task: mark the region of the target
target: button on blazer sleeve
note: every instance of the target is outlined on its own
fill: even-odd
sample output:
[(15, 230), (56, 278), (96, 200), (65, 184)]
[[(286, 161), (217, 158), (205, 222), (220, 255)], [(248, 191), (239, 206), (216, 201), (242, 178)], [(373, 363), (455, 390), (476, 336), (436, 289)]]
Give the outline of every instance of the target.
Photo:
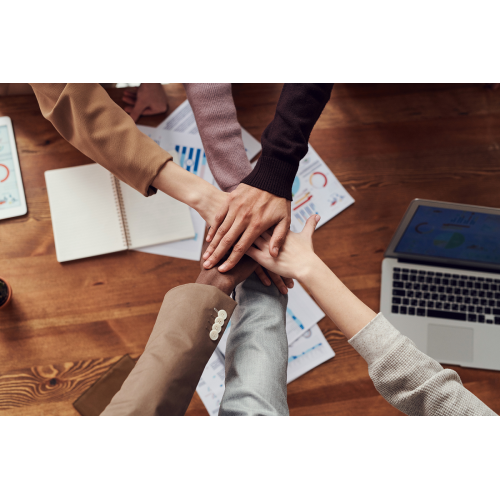
[(156, 189), (151, 185), (160, 171), (173, 157), (138, 129), (134, 122), (121, 107), (116, 104), (99, 84), (63, 84), (31, 84), (43, 115), (67, 141), (87, 156), (107, 169), (118, 178), (146, 196), (156, 194)]
[[(101, 415), (183, 415), (187, 409), (207, 362), (213, 353), (228, 323), (236, 305), (235, 301), (215, 287), (201, 284), (188, 284), (173, 289), (166, 294), (155, 325), (144, 352), (121, 388)], [(211, 340), (209, 335), (219, 310), (225, 310), (227, 315), (217, 341)]]

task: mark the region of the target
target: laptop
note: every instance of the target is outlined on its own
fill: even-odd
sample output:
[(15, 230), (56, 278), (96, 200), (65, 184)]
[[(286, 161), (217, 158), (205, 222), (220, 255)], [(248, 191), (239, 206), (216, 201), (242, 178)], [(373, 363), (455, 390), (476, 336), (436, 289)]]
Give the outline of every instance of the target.
[(468, 367), (500, 370), (500, 209), (416, 199), (411, 203), (388, 247), (382, 263), (381, 312), (399, 331), (410, 338), (420, 350), (440, 362)]

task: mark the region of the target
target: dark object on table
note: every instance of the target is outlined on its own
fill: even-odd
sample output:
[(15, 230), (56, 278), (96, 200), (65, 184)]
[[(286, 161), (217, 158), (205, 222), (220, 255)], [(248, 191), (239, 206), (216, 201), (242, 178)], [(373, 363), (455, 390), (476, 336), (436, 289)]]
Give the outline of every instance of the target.
[(99, 416), (109, 404), (114, 396), (120, 389), (123, 383), (135, 366), (135, 361), (129, 355), (125, 355), (109, 370), (85, 392), (81, 395), (73, 405), (78, 412), (83, 416)]
[(9, 302), (11, 298), (12, 294), (12, 290), (10, 286), (7, 282), (7, 281), (0, 277), (0, 309), (1, 309), (6, 306)]

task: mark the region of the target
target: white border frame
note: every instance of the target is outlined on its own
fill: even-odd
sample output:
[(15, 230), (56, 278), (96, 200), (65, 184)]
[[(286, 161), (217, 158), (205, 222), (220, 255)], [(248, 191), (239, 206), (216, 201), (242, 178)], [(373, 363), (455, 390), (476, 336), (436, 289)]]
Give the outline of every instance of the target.
[(4, 116), (0, 118), (0, 126), (7, 126), (10, 140), (10, 144), (15, 173), (19, 184), (19, 193), (21, 204), (21, 206), (0, 211), (0, 220), (25, 215), (27, 212), (27, 205), (19, 161), (13, 127), (10, 117)]

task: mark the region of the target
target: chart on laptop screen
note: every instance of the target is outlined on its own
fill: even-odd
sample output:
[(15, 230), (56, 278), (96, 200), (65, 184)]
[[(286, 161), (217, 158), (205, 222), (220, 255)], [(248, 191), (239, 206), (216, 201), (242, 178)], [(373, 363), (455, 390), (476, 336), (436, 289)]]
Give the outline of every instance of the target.
[(400, 253), (496, 264), (500, 264), (500, 216), (485, 213), (424, 206), (419, 206), (403, 235), (398, 243), (395, 252)]

